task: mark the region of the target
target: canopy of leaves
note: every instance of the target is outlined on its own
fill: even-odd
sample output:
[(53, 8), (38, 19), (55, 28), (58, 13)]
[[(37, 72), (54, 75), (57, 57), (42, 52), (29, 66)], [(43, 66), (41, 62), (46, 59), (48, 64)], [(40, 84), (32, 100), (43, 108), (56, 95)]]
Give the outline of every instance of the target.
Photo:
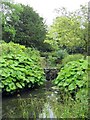
[(19, 15), (23, 9), (21, 6), (22, 5), (17, 4), (13, 4), (9, 2), (2, 2), (2, 39), (6, 41), (7, 42), (11, 42), (9, 41), (14, 40), (16, 32), (15, 28), (15, 24), (16, 26), (18, 19), (19, 21)]
[(72, 50), (71, 51), (75, 52), (75, 50), (79, 52), (82, 52), (86, 50), (87, 48), (87, 31), (88, 29), (87, 24), (88, 26), (87, 17), (87, 7), (85, 6), (81, 6), (80, 10), (78, 10), (74, 12), (68, 12), (65, 8), (57, 11), (60, 11), (58, 12), (63, 14), (57, 16), (56, 18), (53, 22), (53, 23), (50, 27), (48, 32), (47, 37), (45, 41), (46, 42), (52, 45), (54, 49), (56, 49), (63, 48), (68, 50), (68, 51)]
[(50, 47), (50, 45), (46, 47), (46, 45), (48, 44), (44, 43), (44, 41), (46, 34), (46, 26), (42, 17), (41, 18), (37, 12), (36, 14), (36, 10), (35, 12), (32, 7), (19, 4), (15, 4), (8, 2), (2, 2), (2, 32), (3, 30), (2, 35), (2, 39), (7, 42), (13, 41), (15, 43), (19, 43), (23, 45), (31, 47), (35, 47), (40, 50), (44, 49), (44, 45), (46, 50), (48, 48)]
[(35, 47), (38, 46), (39, 48), (40, 44), (42, 44), (45, 38), (46, 30), (46, 28), (43, 22), (43, 18), (40, 17), (31, 7), (27, 6), (22, 6), (23, 8), (23, 13), (22, 11), (19, 17), (20, 17), (20, 18), (16, 26), (15, 27), (17, 32), (16, 33), (15, 42), (19, 42), (19, 43), (27, 46), (31, 46)]

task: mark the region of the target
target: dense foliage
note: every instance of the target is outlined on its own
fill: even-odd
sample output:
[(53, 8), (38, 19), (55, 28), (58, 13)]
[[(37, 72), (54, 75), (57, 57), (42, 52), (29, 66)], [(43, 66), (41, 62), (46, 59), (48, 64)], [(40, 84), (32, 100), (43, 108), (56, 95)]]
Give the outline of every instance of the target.
[(15, 42), (19, 42), (19, 43), (27, 46), (40, 47), (41, 44), (43, 44), (43, 40), (44, 42), (46, 32), (46, 28), (43, 22), (43, 18), (42, 18), (33, 10), (34, 9), (28, 6), (22, 6), (23, 8), (23, 12), (20, 12), (22, 13), (18, 16), (20, 17), (19, 21), (18, 21), (16, 26), (15, 27), (16, 31), (17, 31), (16, 33)]
[[(7, 0), (11, 2), (2, 1), (1, 6), (2, 6), (0, 16), (2, 16), (2, 39), (5, 41), (0, 41), (0, 81), (1, 79), (0, 86), (0, 90), (4, 93), (12, 93), (17, 92), (26, 88), (33, 88), (34, 86), (38, 86), (43, 84), (45, 80), (45, 73), (47, 81), (53, 77), (53, 76), (57, 77), (54, 81), (54, 87), (53, 91), (56, 95), (51, 94), (51, 88), (47, 89), (50, 93), (49, 94), (45, 93), (47, 100), (51, 99), (50, 104), (54, 105), (52, 108), (57, 118), (67, 118), (69, 115), (69, 118), (77, 117), (84, 118), (88, 115), (88, 99), (87, 73), (90, 69), (90, 64), (88, 65), (86, 58), (83, 54), (90, 49), (88, 42), (89, 28), (87, 27), (88, 23), (87, 18), (87, 6), (81, 6), (80, 9), (72, 12), (67, 11), (65, 8), (57, 9), (58, 16), (54, 20), (52, 25), (47, 29), (42, 17), (38, 16), (40, 15), (34, 11), (32, 7), (19, 4), (14, 4), (11, 0)], [(37, 101), (42, 97), (38, 96), (39, 99), (36, 99), (36, 95), (34, 95), (35, 101), (31, 98), (27, 101), (22, 101), (21, 98), (18, 104), (18, 108), (14, 107), (11, 111), (11, 107), (7, 114), (7, 116), (12, 116), (18, 113), (17, 110), (21, 112), (23, 117), (31, 116), (36, 118), (35, 113), (36, 115), (38, 110), (42, 109), (42, 102), (44, 104), (45, 100)], [(55, 75), (46, 69), (48, 68), (52, 69), (52, 66), (56, 70)], [(46, 81), (45, 87), (51, 87), (50, 83)], [(37, 104), (34, 108), (34, 103), (39, 103), (41, 101), (41, 107)], [(10, 108), (6, 106), (6, 111)], [(57, 76), (58, 68), (60, 71)], [(60, 98), (56, 98), (58, 94)], [(45, 106), (46, 109), (50, 106)], [(44, 70), (48, 71), (44, 73)], [(50, 72), (49, 76), (47, 74)], [(41, 87), (41, 89), (46, 90)], [(45, 111), (43, 110), (42, 114)], [(49, 79), (47, 79), (47, 75), (48, 77)], [(88, 57), (89, 62), (89, 56)], [(59, 95), (60, 92), (60, 97)]]
[[(5, 92), (13, 92), (19, 89), (22, 89), (26, 87), (29, 88), (27, 87), (32, 87), (36, 85), (41, 85), (44, 81), (44, 72), (40, 64), (40, 57), (39, 53), (34, 50), (30, 48), (27, 49), (23, 46), (18, 44), (10, 43), (6, 44), (8, 43), (4, 43), (0, 45), (0, 49), (1, 47), (3, 51), (4, 49), (4, 54), (3, 52), (1, 57), (0, 55), (0, 78), (1, 82), (0, 84), (0, 88), (2, 88), (2, 91)], [(5, 50), (6, 48), (6, 52)]]
[(57, 66), (57, 64), (61, 63), (62, 59), (64, 59), (68, 54), (66, 50), (59, 49), (61, 50), (58, 50), (50, 52), (47, 53), (47, 61), (48, 65), (55, 67)]
[(88, 41), (87, 34), (88, 29), (87, 25), (88, 27), (87, 14), (87, 7), (85, 6), (81, 6), (80, 9), (73, 12), (70, 12), (65, 9), (58, 10), (59, 12), (58, 16), (57, 16), (53, 22), (53, 23), (50, 27), (48, 31), (47, 37), (45, 41), (47, 43), (51, 44), (52, 46), (55, 50), (58, 49), (62, 48), (67, 50), (70, 53), (83, 53), (87, 51), (87, 45)]
[[(47, 48), (49, 49), (50, 45), (49, 45), (46, 43), (44, 43), (44, 41), (46, 34), (46, 26), (42, 17), (41, 18), (37, 12), (36, 14), (36, 10), (35, 12), (32, 7), (19, 4), (15, 4), (8, 2), (3, 2), (2, 5), (3, 6), (2, 13), (2, 39), (7, 42), (13, 41), (13, 42), (21, 44), (27, 46), (31, 47), (35, 47), (39, 49), (40, 50), (44, 50), (42, 49), (46, 50)], [(48, 47), (47, 46), (48, 45)]]
[(66, 64), (65, 65), (62, 69), (61, 67), (61, 71), (59, 72), (57, 77), (54, 82), (55, 82), (56, 85), (60, 87), (60, 88), (66, 92), (72, 92), (70, 93), (78, 91), (80, 88), (86, 88), (87, 84), (87, 64), (88, 66), (87, 60), (79, 59), (81, 60), (73, 61), (69, 62)]
[[(79, 91), (81, 92), (77, 95), (79, 95), (79, 99), (77, 100), (73, 100), (70, 96), (68, 99), (68, 96), (64, 94), (64, 96), (63, 94), (64, 98), (63, 102), (62, 99), (61, 95), (59, 99), (58, 97), (58, 100), (54, 102), (52, 101), (49, 102), (52, 104), (52, 108), (54, 112), (54, 113), (57, 117), (58, 118), (66, 119), (67, 118), (72, 118), (79, 119), (77, 118), (82, 119), (87, 119), (87, 115), (89, 114), (88, 109), (88, 101), (87, 96), (86, 92), (85, 94), (86, 90), (83, 90), (83, 92)], [(62, 104), (63, 103), (65, 104)]]
[(0, 3), (2, 4), (2, 39), (7, 42), (14, 41), (16, 33), (15, 25), (17, 24), (17, 21), (19, 21), (19, 16), (23, 10), (22, 6), (18, 4), (13, 4), (9, 2), (4, 2)]
[(63, 58), (65, 59), (62, 59), (62, 64), (61, 65), (63, 66), (69, 62), (72, 61), (76, 61), (80, 59), (84, 59), (84, 56), (81, 54), (71, 54), (73, 55), (68, 55)]

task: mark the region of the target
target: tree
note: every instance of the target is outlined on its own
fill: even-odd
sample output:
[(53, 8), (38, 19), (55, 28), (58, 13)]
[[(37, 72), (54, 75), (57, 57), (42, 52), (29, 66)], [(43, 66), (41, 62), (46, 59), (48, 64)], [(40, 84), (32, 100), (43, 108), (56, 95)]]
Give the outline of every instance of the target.
[[(44, 22), (42, 17), (38, 16), (40, 15), (34, 11), (32, 7), (23, 5), (21, 4), (16, 4), (8, 2), (3, 2), (2, 4), (3, 8), (2, 17), (2, 31), (3, 31), (2, 35), (2, 39), (7, 42), (13, 41), (13, 42), (21, 44), (27, 46), (31, 47), (35, 47), (40, 50), (47, 49), (49, 48), (46, 48), (46, 43), (44, 43), (44, 40), (46, 36), (46, 26)], [(50, 46), (49, 44), (48, 46)], [(44, 47), (45, 45), (45, 49)]]
[(38, 15), (39, 14), (35, 12), (32, 7), (22, 5), (23, 9), (23, 10), (19, 16), (20, 18), (16, 26), (15, 25), (16, 33), (15, 38), (15, 42), (19, 42), (21, 44), (28, 46), (37, 47), (39, 48), (43, 42), (45, 38), (46, 32), (46, 27), (44, 23), (43, 22), (43, 18)]
[(22, 9), (21, 5), (17, 4), (15, 4), (8, 2), (2, 2), (2, 38), (4, 41), (9, 42), (13, 40), (14, 40), (16, 32), (15, 28), (15, 24), (17, 24), (17, 22), (19, 19), (19, 15), (22, 10)]
[(64, 8), (58, 10), (57, 12), (61, 14), (60, 16), (56, 17), (56, 18), (53, 23), (50, 27), (49, 31), (47, 35), (47, 40), (46, 38), (45, 42), (50, 43), (56, 50), (56, 48), (58, 49), (62, 48), (66, 49), (70, 52), (81, 52), (86, 51), (87, 47), (87, 22), (88, 24), (87, 19), (87, 7), (85, 6), (81, 6), (80, 10), (78, 10), (74, 12), (69, 12)]

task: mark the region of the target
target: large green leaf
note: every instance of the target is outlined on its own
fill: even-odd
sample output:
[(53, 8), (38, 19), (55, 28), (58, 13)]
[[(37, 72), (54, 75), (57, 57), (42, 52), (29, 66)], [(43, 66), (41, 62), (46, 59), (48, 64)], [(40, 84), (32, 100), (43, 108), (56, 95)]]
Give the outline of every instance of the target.
[(63, 85), (64, 87), (69, 85), (66, 81)]
[(76, 86), (74, 83), (72, 83), (68, 86), (68, 90), (72, 91), (73, 90), (77, 87)]
[(9, 84), (10, 91), (11, 90), (15, 90), (16, 88), (15, 84), (13, 83)]
[(76, 82), (79, 87), (82, 87), (85, 83), (85, 81), (80, 80), (76, 80), (78, 81)]
[(33, 84), (35, 82), (35, 78), (34, 77), (30, 77), (30, 80)]
[(22, 85), (20, 83), (16, 83), (16, 85), (18, 88), (22, 88)]
[(6, 91), (9, 92), (11, 91), (9, 87), (6, 87)]

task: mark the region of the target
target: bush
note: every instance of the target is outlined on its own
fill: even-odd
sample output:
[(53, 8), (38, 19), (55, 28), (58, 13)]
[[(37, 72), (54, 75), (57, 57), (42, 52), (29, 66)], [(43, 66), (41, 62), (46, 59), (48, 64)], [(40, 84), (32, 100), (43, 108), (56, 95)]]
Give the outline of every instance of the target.
[(52, 67), (56, 67), (57, 65), (57, 64), (61, 63), (62, 59), (68, 55), (69, 54), (65, 51), (67, 50), (56, 50), (58, 51), (48, 52), (48, 54), (47, 59), (48, 65)]
[(19, 45), (20, 44), (15, 44), (12, 42), (8, 43), (8, 44), (3, 41), (2, 41), (0, 45), (0, 57), (1, 55), (4, 56), (2, 55), (13, 54), (22, 54), (20, 53), (25, 52), (26, 49), (25, 46)]
[(47, 59), (48, 66), (53, 67), (57, 66), (56, 65), (56, 62), (55, 62), (57, 58), (56, 57), (52, 57), (52, 55), (49, 55)]
[(63, 49), (56, 51), (55, 54), (57, 58), (57, 59), (61, 60), (65, 58), (68, 54), (66, 50), (61, 50)]
[(88, 63), (87, 60), (79, 59), (81, 60), (76, 61), (72, 61), (67, 63), (63, 68), (62, 67), (60, 72), (59, 72), (57, 77), (54, 81), (55, 84), (61, 88), (59, 89), (61, 89), (66, 92), (74, 93), (74, 92), (79, 90), (81, 88), (85, 88), (87, 84), (87, 78), (86, 80), (87, 76), (87, 67)]
[(75, 61), (81, 59), (83, 59), (85, 57), (81, 54), (72, 54), (74, 55), (70, 55), (66, 56), (62, 61), (62, 64), (66, 64), (71, 61)]
[[(42, 68), (39, 59), (40, 61), (40, 56), (37, 50), (37, 53), (36, 50), (29, 48), (28, 49), (21, 45), (12, 43), (4, 43), (6, 44), (1, 44), (0, 47), (2, 47), (2, 56), (0, 56), (0, 78), (1, 82), (0, 84), (0, 88), (2, 88), (2, 91), (5, 92), (13, 92), (19, 89), (22, 89), (26, 87), (32, 87), (36, 85), (40, 85), (43, 84), (44, 80), (45, 80), (44, 77), (44, 72)], [(8, 52), (7, 50), (8, 48)]]

